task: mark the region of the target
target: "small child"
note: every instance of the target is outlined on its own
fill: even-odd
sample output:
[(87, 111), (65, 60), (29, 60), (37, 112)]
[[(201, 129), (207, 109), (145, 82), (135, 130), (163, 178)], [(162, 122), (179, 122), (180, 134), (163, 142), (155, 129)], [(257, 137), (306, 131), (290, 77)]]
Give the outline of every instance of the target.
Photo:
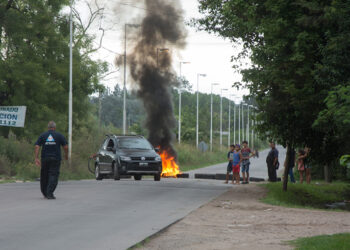
[(233, 158), (235, 146), (234, 145), (230, 145), (230, 151), (229, 151), (227, 156), (228, 158), (229, 163), (228, 164), (227, 168), (226, 179), (225, 183), (227, 184), (229, 179), (229, 176), (233, 169), (233, 165), (232, 167), (233, 162)]
[(237, 185), (240, 184), (240, 166), (242, 159), (242, 155), (240, 149), (240, 145), (238, 144), (236, 144), (235, 149), (233, 153), (232, 170), (233, 173), (232, 184), (236, 184), (234, 182), (235, 179)]

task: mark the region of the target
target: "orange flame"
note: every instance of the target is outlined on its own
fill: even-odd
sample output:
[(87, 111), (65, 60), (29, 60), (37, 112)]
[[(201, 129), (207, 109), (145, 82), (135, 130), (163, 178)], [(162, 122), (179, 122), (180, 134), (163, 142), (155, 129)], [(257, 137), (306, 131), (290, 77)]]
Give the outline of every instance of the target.
[(179, 170), (179, 166), (177, 165), (174, 157), (170, 155), (164, 150), (165, 151), (161, 151), (160, 155), (162, 160), (162, 176), (165, 177), (177, 177), (177, 174), (179, 174), (182, 172)]

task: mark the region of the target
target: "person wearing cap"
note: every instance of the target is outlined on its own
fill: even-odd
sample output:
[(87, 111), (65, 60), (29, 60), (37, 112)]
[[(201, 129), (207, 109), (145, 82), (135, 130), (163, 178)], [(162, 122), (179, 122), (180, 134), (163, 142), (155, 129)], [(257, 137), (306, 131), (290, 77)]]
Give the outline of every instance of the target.
[[(48, 124), (48, 131), (40, 135), (38, 139), (35, 144), (35, 164), (41, 168), (40, 179), (40, 185), (41, 191), (44, 197), (48, 199), (55, 199), (54, 192), (56, 188), (58, 183), (59, 173), (61, 161), (61, 147), (63, 147), (65, 155), (65, 159), (68, 160), (68, 145), (66, 140), (64, 136), (60, 133), (56, 131), (56, 125), (54, 121), (50, 121)], [(41, 147), (41, 161), (39, 158), (39, 153)]]

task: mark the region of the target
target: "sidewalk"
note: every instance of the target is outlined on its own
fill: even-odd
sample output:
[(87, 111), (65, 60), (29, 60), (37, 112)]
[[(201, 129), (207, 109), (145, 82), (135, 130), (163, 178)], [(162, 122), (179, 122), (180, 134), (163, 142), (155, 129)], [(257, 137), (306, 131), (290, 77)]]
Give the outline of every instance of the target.
[[(259, 158), (251, 158), (250, 161), (251, 161), (250, 168), (250, 177), (268, 179), (266, 160), (267, 155), (270, 150), (271, 149), (267, 149), (260, 152), (259, 153)], [(195, 173), (206, 174), (226, 174), (227, 162), (223, 163), (207, 167), (185, 172), (190, 174), (189, 178), (194, 178)], [(277, 146), (279, 153), (280, 170), (278, 174), (279, 178), (282, 175), (281, 171), (283, 168), (283, 164), (285, 159), (286, 151), (282, 146)], [(222, 157), (225, 159), (226, 155)]]
[(177, 223), (152, 238), (142, 247), (137, 249), (154, 250), (176, 249), (187, 250), (219, 250), (246, 249), (273, 250), (294, 249), (286, 242), (302, 237), (309, 237), (318, 235), (342, 233), (350, 231), (350, 217), (348, 212), (333, 212), (317, 210), (286, 208), (264, 204), (259, 201), (266, 193), (264, 188), (255, 184), (235, 186), (230, 190), (216, 199), (193, 212)]

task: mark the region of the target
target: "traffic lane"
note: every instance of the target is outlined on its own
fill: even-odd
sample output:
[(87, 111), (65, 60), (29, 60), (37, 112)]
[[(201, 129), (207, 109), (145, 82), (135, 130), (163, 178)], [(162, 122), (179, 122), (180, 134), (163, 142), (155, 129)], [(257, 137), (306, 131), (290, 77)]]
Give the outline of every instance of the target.
[(0, 184), (0, 196), (1, 200), (0, 215), (1, 226), (0, 231), (1, 249), (125, 249), (147, 237), (186, 215), (190, 212), (227, 190), (227, 186), (215, 181), (170, 179), (162, 179), (161, 183), (150, 180), (146, 180), (138, 182), (130, 180), (115, 181), (105, 180), (101, 182), (91, 181), (63, 182), (59, 184), (57, 191), (57, 200), (46, 200), (40, 197), (39, 183), (15, 184)]

